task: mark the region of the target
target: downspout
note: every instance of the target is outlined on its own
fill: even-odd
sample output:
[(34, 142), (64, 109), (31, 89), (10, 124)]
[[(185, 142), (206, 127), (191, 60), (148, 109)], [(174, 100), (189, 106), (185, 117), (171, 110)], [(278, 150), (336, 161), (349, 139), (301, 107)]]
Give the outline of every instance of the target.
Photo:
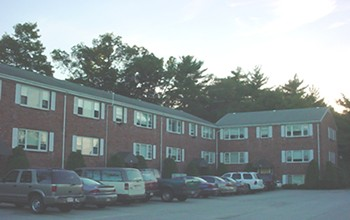
[(320, 145), (320, 128), (318, 123), (317, 125), (317, 144), (318, 156), (317, 154), (318, 158), (318, 168), (320, 172), (321, 165), (320, 156), (321, 158)]
[(106, 108), (106, 120), (105, 135), (105, 140), (104, 155), (104, 166), (107, 167), (107, 154), (108, 150), (107, 152), (108, 144), (108, 134), (109, 130), (108, 117), (108, 111), (109, 113), (108, 109), (109, 105), (107, 103)]
[(64, 100), (63, 117), (63, 121), (62, 138), (62, 153), (61, 164), (61, 168), (64, 169), (65, 157), (65, 146), (66, 130), (66, 109), (67, 111), (66, 106), (66, 95), (64, 95)]
[(218, 150), (218, 146), (219, 136), (220, 128), (217, 132), (216, 130), (216, 136), (215, 134), (216, 142), (216, 159), (215, 157), (216, 161), (216, 171), (218, 168), (219, 159)]
[(162, 163), (163, 159), (163, 117), (161, 116), (160, 132), (160, 172), (162, 175), (163, 165)]

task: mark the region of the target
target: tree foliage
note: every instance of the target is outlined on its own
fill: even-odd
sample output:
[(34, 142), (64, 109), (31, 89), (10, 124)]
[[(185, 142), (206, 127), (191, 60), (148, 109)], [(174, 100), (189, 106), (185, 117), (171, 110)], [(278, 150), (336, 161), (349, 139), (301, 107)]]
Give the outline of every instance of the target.
[(12, 155), (8, 157), (6, 167), (6, 171), (8, 171), (12, 169), (18, 169), (29, 168), (30, 166), (29, 161), (27, 157), (23, 148), (18, 146), (18, 147), (13, 148), (12, 153)]
[(172, 158), (167, 158), (163, 161), (163, 165), (162, 176), (164, 178), (171, 178), (171, 177), (173, 173), (177, 173), (178, 171), (177, 165), (174, 159)]
[(26, 23), (22, 24), (18, 24), (13, 27), (15, 32), (12, 36), (5, 33), (0, 40), (0, 62), (15, 66), (23, 69), (39, 73), (45, 75), (49, 76), (53, 76), (53, 68), (47, 60), (47, 58), (44, 54), (45, 47), (43, 45), (40, 40), (39, 30), (36, 23)]
[(306, 172), (305, 179), (305, 187), (307, 188), (311, 188), (313, 189), (318, 188), (320, 179), (320, 175), (318, 165), (316, 160), (312, 160), (309, 164), (309, 165)]
[(70, 152), (72, 153), (68, 156), (66, 165), (66, 169), (74, 170), (74, 169), (82, 167), (86, 167), (85, 162), (80, 150), (79, 150), (75, 152)]

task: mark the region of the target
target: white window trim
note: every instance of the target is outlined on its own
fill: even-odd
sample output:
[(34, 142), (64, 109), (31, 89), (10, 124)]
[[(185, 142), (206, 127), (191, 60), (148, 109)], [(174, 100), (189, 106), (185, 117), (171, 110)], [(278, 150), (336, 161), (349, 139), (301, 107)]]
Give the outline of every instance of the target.
[[(310, 137), (314, 136), (313, 135), (313, 124), (305, 124), (299, 123), (301, 124), (295, 124), (281, 125), (281, 137), (290, 138)], [(295, 135), (293, 134), (294, 130), (294, 126), (299, 126), (304, 127), (302, 126), (307, 126), (307, 135), (304, 135), (303, 132), (303, 128), (301, 131), (301, 135)], [(287, 126), (291, 126), (292, 128), (291, 135), (287, 135)]]
[[(248, 139), (248, 127), (233, 127), (229, 128), (225, 128), (220, 130), (220, 139), (223, 140), (244, 140)], [(224, 137), (226, 136), (225, 133), (227, 132), (231, 132), (232, 129), (238, 129), (239, 133), (238, 138), (231, 138), (231, 136), (233, 135), (229, 134), (229, 138)], [(243, 128), (243, 137), (239, 137), (242, 135), (241, 130), (242, 132), (241, 128), (242, 130)]]
[[(147, 154), (151, 153), (151, 157), (146, 156), (146, 158), (144, 155), (140, 154), (139, 155), (144, 157), (145, 160), (152, 160), (156, 159), (156, 145), (140, 143), (134, 143), (133, 146), (133, 154), (136, 156), (138, 156), (136, 152), (137, 152), (137, 148), (139, 147), (140, 148), (145, 148), (146, 150), (146, 155), (149, 155)], [(151, 149), (151, 152), (147, 151), (150, 149)]]
[[(73, 113), (78, 116), (81, 117), (93, 119), (104, 119), (105, 109), (105, 104), (98, 101), (97, 101), (90, 99), (83, 98), (75, 96), (74, 99)], [(79, 106), (78, 103), (80, 99), (83, 103), (84, 106), (84, 101), (92, 102), (93, 105), (92, 116), (87, 116), (83, 114), (79, 114), (78, 111)], [(97, 103), (98, 107), (98, 117), (95, 117), (94, 114), (95, 108)], [(84, 113), (84, 109), (83, 107), (83, 111)]]
[[(176, 155), (174, 161), (177, 162), (184, 162), (185, 160), (185, 150), (181, 148), (167, 146), (166, 149), (166, 158), (169, 158), (170, 154), (169, 156), (169, 148), (171, 152), (172, 151), (175, 151), (176, 153)], [(179, 161), (178, 156), (180, 154), (181, 154), (181, 158)]]
[[(284, 151), (286, 150), (281, 151), (281, 159), (282, 163), (307, 163), (311, 162), (314, 158), (314, 150), (310, 149), (312, 150), (290, 150)], [(294, 160), (293, 157), (293, 152), (296, 151), (302, 151), (302, 161), (293, 161)], [(309, 152), (309, 160), (307, 161), (304, 160), (304, 152), (307, 151)], [(287, 152), (291, 152), (292, 154), (292, 161), (289, 161), (287, 159)]]
[(205, 151), (201, 151), (201, 158), (206, 160), (207, 155), (209, 158), (209, 160), (207, 160), (208, 164), (215, 164), (215, 161), (216, 157), (215, 152)]
[[(155, 125), (154, 123), (156, 119), (155, 120), (155, 115), (147, 112), (142, 111), (134, 110), (134, 125), (141, 128), (151, 129), (155, 129)], [(138, 120), (138, 114), (146, 114), (150, 116), (151, 125), (149, 127), (148, 123), (146, 126), (141, 125), (141, 123), (139, 124), (137, 124)]]
[[(273, 131), (272, 126), (258, 126), (260, 127), (256, 127), (256, 138), (259, 139), (263, 139), (272, 138), (273, 134)], [(262, 137), (261, 130), (263, 128), (267, 128), (268, 130), (268, 136), (266, 137)]]
[[(123, 124), (127, 123), (127, 109), (128, 108), (117, 105), (113, 105), (113, 121), (116, 123), (120, 124), (125, 123)], [(118, 118), (117, 117), (116, 112), (117, 108), (121, 108), (122, 110), (122, 117), (120, 121), (116, 119)]]
[(81, 152), (83, 156), (90, 156), (94, 157), (99, 156), (103, 156), (104, 154), (104, 140), (103, 138), (89, 137), (85, 136), (81, 136), (73, 135), (72, 138), (72, 152), (76, 152), (77, 150), (77, 139), (78, 137), (82, 138), (97, 139), (99, 143), (98, 144), (98, 151), (100, 151), (96, 154), (83, 154), (83, 151)]
[[(180, 120), (172, 118), (167, 118), (166, 121), (166, 131), (170, 133), (177, 134), (184, 134), (185, 130), (184, 132), (184, 122)], [(176, 123), (176, 131), (170, 130), (170, 122), (172, 123)]]
[[(54, 150), (54, 133), (45, 131), (28, 129), (22, 128), (13, 128), (12, 131), (12, 148), (16, 148), (18, 145), (18, 133), (19, 129), (25, 130), (28, 131), (32, 131), (39, 132), (39, 139), (42, 132), (43, 133), (47, 133), (47, 139), (48, 137), (46, 149), (45, 150), (35, 149), (28, 149), (27, 150), (26, 143), (24, 148), (22, 148), (26, 151), (37, 152), (53, 152)], [(25, 142), (27, 142), (27, 139), (25, 139)]]
[[(18, 83), (16, 84), (15, 99), (15, 103), (19, 105), (24, 107), (38, 109), (46, 111), (51, 110), (55, 111), (56, 99), (56, 92), (45, 89), (38, 87), (26, 85), (23, 85)], [(41, 105), (41, 107), (24, 104), (21, 103), (21, 95), (23, 87), (34, 90), (38, 90), (40, 94), (40, 97), (38, 98), (42, 98), (42, 94), (43, 92), (47, 92), (48, 94), (48, 104), (47, 108), (43, 108)], [(1, 82), (0, 84), (0, 100), (1, 98)], [(40, 101), (43, 101), (43, 99), (40, 99)]]
[[(249, 153), (247, 152), (221, 152), (220, 155), (220, 163), (227, 164), (245, 164), (249, 163)], [(238, 161), (236, 162), (231, 161), (231, 160), (228, 162), (225, 161), (225, 154), (229, 154), (229, 155), (231, 159), (231, 154), (234, 154), (232, 153), (238, 154)], [(244, 160), (243, 162), (240, 161), (240, 157), (243, 156)]]

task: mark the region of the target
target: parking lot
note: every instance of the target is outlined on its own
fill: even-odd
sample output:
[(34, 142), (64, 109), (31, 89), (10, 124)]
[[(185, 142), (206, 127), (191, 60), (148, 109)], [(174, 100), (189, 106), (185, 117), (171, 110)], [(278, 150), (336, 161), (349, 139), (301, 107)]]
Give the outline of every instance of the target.
[(128, 220), (151, 219), (167, 219), (171, 220), (188, 219), (199, 219), (203, 220), (216, 219), (278, 219), (315, 219), (319, 220), (326, 219), (334, 219), (341, 220), (350, 219), (350, 190), (277, 190), (268, 192), (260, 192), (254, 194), (212, 197), (205, 199), (189, 199), (184, 202), (175, 201), (170, 203), (164, 203), (158, 198), (154, 198), (147, 203), (136, 203), (129, 205), (118, 205), (110, 206), (104, 209), (98, 209), (94, 207), (90, 207), (79, 210), (73, 210), (68, 213), (62, 213), (57, 209), (49, 208), (46, 213), (39, 215), (32, 214), (27, 206), (21, 209), (7, 204), (0, 204), (1, 220), (14, 219), (19, 220), (23, 219), (28, 220), (49, 219), (58, 220), (62, 219), (107, 220), (125, 219)]

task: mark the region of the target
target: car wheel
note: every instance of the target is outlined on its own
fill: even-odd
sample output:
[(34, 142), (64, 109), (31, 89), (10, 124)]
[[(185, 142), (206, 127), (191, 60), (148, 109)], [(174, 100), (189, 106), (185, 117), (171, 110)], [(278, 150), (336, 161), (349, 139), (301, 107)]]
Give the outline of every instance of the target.
[(68, 204), (61, 204), (63, 205), (59, 205), (58, 208), (61, 212), (70, 212), (73, 207), (72, 205)]
[(165, 202), (170, 202), (172, 201), (174, 196), (172, 191), (170, 190), (164, 190), (163, 192), (162, 190), (161, 196), (161, 200)]
[(186, 201), (187, 200), (187, 196), (179, 196), (178, 195), (177, 200), (183, 202), (181, 201)]
[(30, 208), (33, 213), (39, 214), (44, 213), (46, 209), (46, 205), (45, 205), (41, 196), (36, 195), (34, 196), (30, 199)]

